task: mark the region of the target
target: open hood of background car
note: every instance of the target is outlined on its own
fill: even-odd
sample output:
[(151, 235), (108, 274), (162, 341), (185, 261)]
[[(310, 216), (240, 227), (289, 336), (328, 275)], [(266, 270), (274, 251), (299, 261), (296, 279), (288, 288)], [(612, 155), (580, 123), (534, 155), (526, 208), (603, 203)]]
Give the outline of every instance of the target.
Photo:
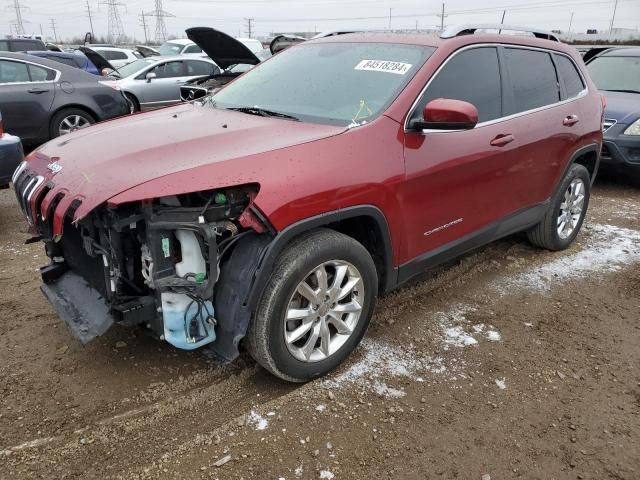
[(253, 52), (243, 44), (234, 38), (224, 33), (209, 27), (194, 27), (186, 30), (187, 37), (195, 43), (220, 67), (225, 69), (232, 65), (239, 64), (248, 64), (255, 65), (261, 62)]
[(306, 41), (306, 39), (302, 37), (291, 35), (282, 34), (274, 37), (270, 44), (269, 49), (273, 55), (293, 45)]
[(142, 45), (136, 45), (134, 49), (144, 57), (156, 56), (160, 55), (159, 51), (151, 47), (146, 46)]
[(90, 48), (85, 46), (78, 47), (78, 49), (93, 63), (102, 75), (103, 69), (116, 70), (104, 57), (95, 51)]

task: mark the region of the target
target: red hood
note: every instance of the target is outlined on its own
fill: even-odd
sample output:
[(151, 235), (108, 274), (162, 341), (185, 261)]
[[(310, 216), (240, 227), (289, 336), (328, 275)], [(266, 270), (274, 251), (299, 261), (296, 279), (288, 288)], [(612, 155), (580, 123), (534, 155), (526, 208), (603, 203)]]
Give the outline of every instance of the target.
[[(285, 148), (335, 135), (343, 131), (342, 127), (311, 124), (257, 116), (188, 104), (111, 121), (55, 139), (39, 148), (27, 158), (30, 169), (46, 178), (32, 196), (32, 213), (41, 196), (41, 192), (53, 182), (53, 188), (47, 192), (36, 213), (45, 216), (57, 196), (64, 195), (56, 208), (54, 218), (54, 234), (61, 234), (64, 216), (71, 205), (77, 206), (73, 220), (78, 221), (95, 208), (115, 196), (151, 180), (203, 166), (218, 163), (224, 166), (224, 174), (206, 181), (210, 189), (254, 182), (255, 178), (247, 168), (247, 162), (237, 162), (237, 169), (231, 162), (235, 159)], [(180, 192), (159, 190), (156, 196), (161, 196), (194, 191), (193, 185), (183, 184)]]

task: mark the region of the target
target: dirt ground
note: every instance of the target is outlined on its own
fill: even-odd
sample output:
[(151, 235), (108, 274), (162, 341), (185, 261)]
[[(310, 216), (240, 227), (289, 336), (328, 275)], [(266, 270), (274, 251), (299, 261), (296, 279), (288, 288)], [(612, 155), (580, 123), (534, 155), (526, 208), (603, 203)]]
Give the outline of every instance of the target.
[(588, 221), (576, 244), (566, 252), (552, 253), (533, 249), (521, 234), (495, 243), (379, 301), (376, 313), (364, 343), (340, 369), (327, 378), (304, 385), (290, 385), (272, 378), (245, 354), (233, 364), (221, 366), (202, 352), (185, 353), (131, 330), (116, 328), (84, 348), (75, 340), (41, 295), (37, 268), (45, 263), (41, 244), (24, 245), (24, 222), (11, 191), (0, 191), (0, 478), (39, 478), (330, 479), (487, 479), (601, 479), (640, 480), (640, 191), (608, 181), (596, 185)]

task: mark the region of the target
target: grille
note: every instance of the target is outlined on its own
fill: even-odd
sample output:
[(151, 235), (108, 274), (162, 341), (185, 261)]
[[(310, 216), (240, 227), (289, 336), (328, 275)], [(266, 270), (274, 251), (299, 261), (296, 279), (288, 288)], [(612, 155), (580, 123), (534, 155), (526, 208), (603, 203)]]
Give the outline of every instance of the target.
[(34, 194), (45, 180), (43, 176), (38, 175), (26, 168), (26, 163), (23, 163), (14, 174), (12, 179), (15, 189), (16, 196), (19, 204), (29, 224), (33, 225), (36, 220), (36, 212), (31, 212), (30, 203)]
[(603, 129), (602, 127), (603, 132), (606, 132), (607, 131), (617, 123), (617, 120), (613, 119), (604, 119), (603, 124)]

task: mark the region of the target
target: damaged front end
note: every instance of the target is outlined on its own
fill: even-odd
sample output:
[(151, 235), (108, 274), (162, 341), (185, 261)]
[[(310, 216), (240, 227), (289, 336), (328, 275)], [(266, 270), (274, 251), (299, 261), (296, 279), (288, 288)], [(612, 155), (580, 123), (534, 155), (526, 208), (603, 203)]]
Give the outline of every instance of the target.
[[(245, 259), (251, 266), (239, 277), (232, 271), (238, 268), (225, 266), (239, 242), (254, 246), (254, 256), (268, 243), (269, 235), (262, 235), (269, 227), (253, 203), (258, 187), (253, 185), (171, 196), (113, 207), (103, 204), (78, 221), (72, 221), (76, 206), (72, 203), (64, 215), (61, 227), (56, 228), (53, 214), (62, 198), (54, 198), (45, 210), (40, 207), (47, 192), (30, 173), (20, 172), (14, 182), (19, 202), (38, 240), (42, 240), (51, 263), (41, 269), (43, 292), (60, 316), (83, 344), (104, 333), (115, 323), (127, 326), (144, 326), (158, 338), (178, 348), (189, 350), (209, 344), (228, 360), (237, 356), (237, 346), (245, 331), (248, 320), (239, 324), (236, 317), (243, 301), (243, 293), (257, 267), (258, 260)], [(216, 293), (220, 288), (221, 274), (226, 268), (228, 280), (226, 299), (218, 299), (224, 320), (220, 326), (216, 310)]]

